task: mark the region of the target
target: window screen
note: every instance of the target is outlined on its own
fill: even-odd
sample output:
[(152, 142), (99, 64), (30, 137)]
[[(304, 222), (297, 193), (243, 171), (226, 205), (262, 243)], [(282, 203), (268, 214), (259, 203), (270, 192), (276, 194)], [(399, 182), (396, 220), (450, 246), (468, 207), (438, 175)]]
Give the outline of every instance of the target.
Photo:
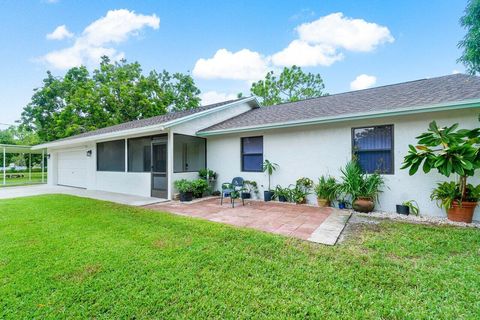
[(383, 126), (379, 126), (359, 128), (354, 128), (352, 131), (352, 138), (353, 152), (364, 172), (369, 173), (377, 172), (387, 174), (393, 174), (393, 125), (385, 125)]
[(246, 137), (241, 139), (241, 161), (242, 171), (253, 172), (262, 172), (263, 156), (263, 137), (261, 136), (259, 137)]
[(97, 143), (97, 171), (125, 171), (125, 140), (115, 140), (117, 141), (112, 141)]
[(174, 172), (196, 172), (200, 170), (206, 168), (206, 139), (187, 135), (175, 134), (174, 137)]
[(151, 137), (141, 137), (143, 138), (128, 139), (128, 172), (151, 172), (151, 144), (152, 140)]

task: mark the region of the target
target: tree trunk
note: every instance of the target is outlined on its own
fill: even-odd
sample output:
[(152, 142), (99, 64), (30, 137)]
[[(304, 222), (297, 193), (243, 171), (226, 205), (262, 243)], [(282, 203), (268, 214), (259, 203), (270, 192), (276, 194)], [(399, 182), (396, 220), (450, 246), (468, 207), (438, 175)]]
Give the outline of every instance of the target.
[(461, 200), (465, 200), (466, 196), (467, 178), (466, 176), (460, 176), (459, 187), (461, 195)]

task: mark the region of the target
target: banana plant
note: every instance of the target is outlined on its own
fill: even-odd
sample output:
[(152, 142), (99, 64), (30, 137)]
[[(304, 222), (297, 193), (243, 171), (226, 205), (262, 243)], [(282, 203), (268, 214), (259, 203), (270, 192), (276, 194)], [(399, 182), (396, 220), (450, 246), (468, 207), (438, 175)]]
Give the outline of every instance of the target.
[(414, 175), (421, 166), (424, 173), (428, 173), (432, 170), (436, 170), (444, 176), (449, 177), (453, 174), (458, 174), (459, 178), (459, 188), (462, 198), (465, 198), (467, 183), (467, 177), (474, 176), (476, 170), (480, 169), (480, 127), (472, 130), (458, 129), (458, 123), (448, 127), (439, 127), (434, 120), (429, 125), (428, 132), (422, 134), (417, 137), (418, 141), (416, 146), (410, 145), (408, 153), (404, 159), (402, 169), (409, 169), (409, 174)]

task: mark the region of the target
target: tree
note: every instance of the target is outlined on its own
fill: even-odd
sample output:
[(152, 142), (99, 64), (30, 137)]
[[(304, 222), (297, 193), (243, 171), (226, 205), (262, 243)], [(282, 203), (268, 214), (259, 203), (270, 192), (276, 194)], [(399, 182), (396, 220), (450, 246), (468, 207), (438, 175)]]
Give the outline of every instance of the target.
[(460, 25), (467, 30), (467, 32), (463, 39), (458, 43), (458, 47), (463, 50), (462, 56), (457, 60), (464, 64), (470, 74), (480, 73), (480, 0), (470, 0), (467, 5), (464, 16), (460, 20)]
[(277, 79), (273, 71), (267, 73), (264, 80), (260, 80), (253, 83), (250, 90), (252, 94), (260, 98), (260, 103), (264, 106), (274, 105), (279, 103), (299, 101), (304, 99), (317, 97), (325, 95), (324, 90), (324, 85), (323, 80), (319, 74), (306, 73), (299, 67), (293, 66), (290, 68), (285, 67)]
[(49, 71), (43, 82), (43, 86), (35, 90), (30, 102), (24, 109), (21, 120), (22, 128), (37, 133), (40, 141), (49, 141), (125, 122), (164, 114), (169, 111), (179, 111), (195, 108), (200, 105), (199, 90), (195, 85), (193, 78), (189, 75), (178, 73), (171, 74), (166, 71), (158, 73), (154, 70), (145, 75), (139, 63), (127, 63), (126, 59), (119, 62), (111, 62), (108, 57), (103, 57), (100, 66), (91, 73), (84, 66), (71, 68), (63, 77), (54, 77)]
[(448, 127), (439, 128), (434, 120), (429, 126), (428, 132), (424, 133), (417, 137), (419, 144), (415, 147), (409, 144), (409, 152), (405, 157), (402, 169), (409, 169), (409, 174), (414, 175), (422, 165), (423, 173), (427, 173), (434, 169), (444, 176), (449, 177), (454, 174), (458, 174), (459, 178), (458, 188), (461, 196), (461, 200), (466, 198), (467, 178), (475, 175), (476, 171), (480, 169), (480, 128), (469, 130), (463, 129), (457, 131), (458, 123)]

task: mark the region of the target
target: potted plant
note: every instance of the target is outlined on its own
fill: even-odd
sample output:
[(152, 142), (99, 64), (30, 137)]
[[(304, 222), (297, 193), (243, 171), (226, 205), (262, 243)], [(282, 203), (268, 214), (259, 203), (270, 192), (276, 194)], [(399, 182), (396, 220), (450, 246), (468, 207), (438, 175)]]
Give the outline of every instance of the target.
[(264, 191), (264, 200), (267, 201), (271, 201), (274, 195), (274, 193), (271, 189), (271, 176), (273, 172), (277, 170), (278, 166), (277, 164), (269, 161), (270, 160), (265, 160), (263, 163), (262, 168), (263, 172), (266, 172), (268, 176), (268, 189)]
[(319, 179), (318, 184), (316, 184), (314, 190), (317, 197), (317, 202), (319, 207), (325, 207), (330, 206), (332, 201), (335, 200), (338, 193), (338, 186), (335, 178), (330, 176), (324, 176), (322, 175)]
[(418, 204), (415, 200), (407, 200), (409, 201), (405, 201), (400, 205), (396, 205), (396, 212), (399, 214), (408, 215), (411, 213), (414, 215), (418, 216), (419, 212), (419, 209)]
[(251, 198), (252, 192), (256, 194), (258, 194), (258, 186), (256, 181), (249, 180), (245, 180), (244, 183), (244, 187), (242, 191), (241, 195), (243, 199), (249, 199)]
[(209, 189), (209, 185), (207, 181), (201, 178), (199, 179), (194, 180), (191, 182), (193, 195), (196, 198), (202, 198), (203, 194)]
[(376, 202), (378, 202), (378, 196), (384, 184), (384, 179), (379, 173), (367, 174), (363, 173), (361, 168), (357, 161), (353, 158), (345, 167), (341, 169), (342, 175), (342, 182), (340, 187), (340, 191), (351, 197), (353, 209), (360, 212), (369, 212), (373, 211)]
[(210, 169), (206, 168), (204, 169), (200, 169), (198, 173), (199, 177), (210, 182), (215, 182), (217, 177), (217, 173)]
[(291, 195), (292, 200), (297, 204), (305, 204), (307, 201), (307, 197), (309, 193), (310, 195), (310, 191), (314, 184), (312, 180), (308, 178), (302, 177), (304, 178), (299, 178), (296, 182), (296, 184), (290, 189)]
[[(433, 191), (431, 195), (431, 199), (437, 201), (438, 206), (447, 210), (448, 210), (448, 219), (454, 221), (465, 222), (470, 223), (473, 216), (473, 211), (471, 214), (468, 209), (474, 210), (476, 203), (480, 200), (480, 185), (476, 186), (469, 184), (466, 187), (466, 193), (463, 197), (458, 183), (452, 181), (450, 182), (446, 182), (438, 183), (436, 188)], [(466, 201), (461, 202), (461, 206), (454, 206), (454, 203), (463, 198)], [(471, 205), (470, 203), (474, 203), (475, 205)]]
[(338, 204), (338, 208), (341, 209), (346, 209), (350, 204), (348, 200), (343, 198), (337, 200)]
[(278, 199), (279, 202), (288, 202), (290, 198), (290, 189), (288, 188), (283, 188), (279, 185), (277, 185), (274, 192), (274, 197)]
[(191, 182), (185, 179), (180, 179), (182, 180), (176, 180), (174, 183), (175, 188), (179, 191), (180, 195), (180, 201), (184, 202), (187, 201), (192, 201), (193, 197), (193, 186)]
[[(433, 169), (445, 176), (458, 175), (458, 182), (440, 183), (431, 195), (432, 199), (440, 201), (442, 207), (446, 208), (448, 219), (454, 221), (458, 221), (470, 223), (473, 217), (474, 211), (478, 201), (474, 194), (476, 189), (467, 183), (467, 178), (475, 175), (475, 173), (480, 167), (480, 127), (472, 130), (457, 129), (459, 124), (453, 124), (452, 126), (439, 128), (434, 120), (429, 125), (428, 131), (418, 136), (418, 146), (409, 145), (409, 152), (405, 157), (402, 169), (409, 169), (409, 174), (414, 175), (422, 165), (423, 173), (428, 173)], [(453, 191), (458, 189), (458, 193)]]

